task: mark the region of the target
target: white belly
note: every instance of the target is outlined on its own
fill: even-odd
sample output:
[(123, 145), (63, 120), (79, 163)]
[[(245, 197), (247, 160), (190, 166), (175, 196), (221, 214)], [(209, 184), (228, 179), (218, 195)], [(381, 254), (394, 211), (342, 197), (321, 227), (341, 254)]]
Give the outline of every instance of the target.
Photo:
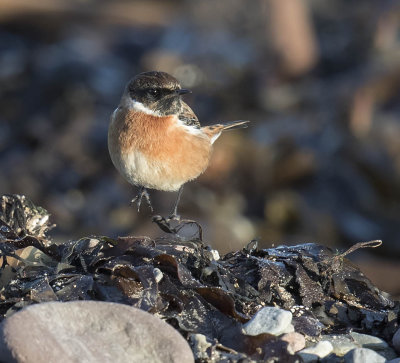
[(139, 151), (135, 151), (125, 155), (121, 156), (119, 166), (114, 161), (114, 163), (117, 168), (131, 184), (148, 188), (167, 191), (177, 191), (187, 180), (177, 180), (170, 172), (168, 164), (165, 164), (158, 161), (151, 161)]

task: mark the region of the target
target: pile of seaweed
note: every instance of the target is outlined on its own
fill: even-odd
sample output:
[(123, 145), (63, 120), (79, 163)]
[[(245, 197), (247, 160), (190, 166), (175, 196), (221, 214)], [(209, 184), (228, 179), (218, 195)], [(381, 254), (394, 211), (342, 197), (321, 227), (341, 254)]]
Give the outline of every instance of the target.
[[(204, 334), (208, 343), (208, 350), (201, 355), (237, 360), (247, 357), (256, 360), (273, 355), (287, 362), (294, 361), (297, 357), (287, 353), (287, 343), (270, 334), (248, 336), (243, 334), (242, 327), (262, 306), (270, 305), (292, 310), (295, 331), (304, 334), (308, 340), (316, 339), (322, 334), (341, 333), (353, 330), (380, 337), (389, 342), (398, 327), (399, 305), (378, 289), (354, 266), (341, 254), (334, 253), (328, 248), (311, 243), (258, 250), (256, 241), (251, 241), (243, 250), (227, 254), (222, 257), (199, 239), (184, 240), (175, 234), (161, 238), (135, 237), (113, 238), (93, 236), (58, 244), (46, 234), (53, 226), (49, 224), (49, 215), (45, 209), (36, 206), (22, 195), (5, 195), (0, 198), (0, 249), (1, 253), (0, 306), (1, 320), (27, 305), (50, 301), (97, 300), (122, 303), (142, 309), (160, 317), (176, 328), (187, 339), (196, 334)], [(199, 357), (199, 345), (192, 345), (195, 355)], [(353, 247), (373, 246), (380, 243), (373, 242)]]

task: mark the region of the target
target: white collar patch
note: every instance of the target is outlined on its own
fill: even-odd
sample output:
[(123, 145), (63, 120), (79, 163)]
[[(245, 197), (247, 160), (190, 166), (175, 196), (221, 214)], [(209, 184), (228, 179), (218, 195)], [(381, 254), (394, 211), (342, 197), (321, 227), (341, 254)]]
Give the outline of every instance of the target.
[(156, 116), (161, 116), (159, 112), (152, 110), (145, 106), (141, 102), (134, 100), (132, 100), (131, 107), (135, 110), (143, 112), (149, 115)]

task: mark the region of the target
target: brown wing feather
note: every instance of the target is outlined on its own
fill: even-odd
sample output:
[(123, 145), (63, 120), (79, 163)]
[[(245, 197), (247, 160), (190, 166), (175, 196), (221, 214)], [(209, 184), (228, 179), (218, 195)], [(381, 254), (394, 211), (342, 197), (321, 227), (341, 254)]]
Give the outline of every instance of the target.
[(199, 128), (201, 127), (200, 123), (197, 117), (193, 111), (186, 103), (182, 101), (182, 110), (178, 117), (179, 119), (187, 125), (192, 127)]

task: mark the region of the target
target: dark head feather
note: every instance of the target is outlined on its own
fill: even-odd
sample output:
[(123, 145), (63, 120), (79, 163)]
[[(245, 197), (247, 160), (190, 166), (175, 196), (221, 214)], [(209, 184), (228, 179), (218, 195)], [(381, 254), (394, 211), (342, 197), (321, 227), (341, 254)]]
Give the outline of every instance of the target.
[(165, 72), (152, 71), (138, 74), (127, 83), (126, 91), (132, 100), (142, 103), (146, 107), (162, 115), (178, 114), (182, 108), (180, 96), (185, 93), (181, 88), (181, 86), (177, 79)]

